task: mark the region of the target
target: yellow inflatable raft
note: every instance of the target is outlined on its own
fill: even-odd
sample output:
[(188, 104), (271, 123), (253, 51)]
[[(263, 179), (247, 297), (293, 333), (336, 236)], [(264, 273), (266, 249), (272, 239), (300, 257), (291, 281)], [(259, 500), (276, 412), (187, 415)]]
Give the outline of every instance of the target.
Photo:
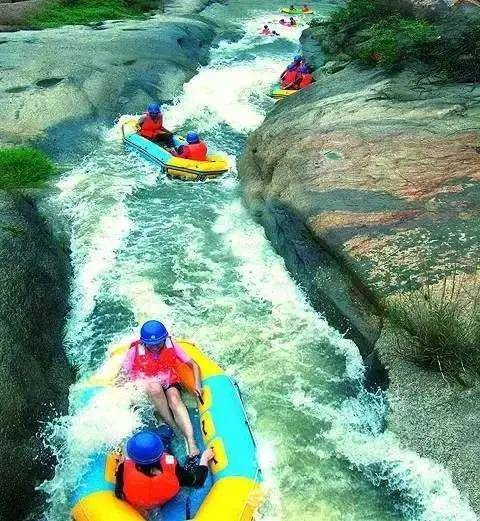
[[(198, 414), (192, 417), (196, 431), (201, 434), (204, 446), (210, 446), (215, 454), (210, 477), (202, 489), (192, 489), (191, 495), (174, 499), (162, 507), (162, 521), (180, 521), (190, 519), (194, 521), (253, 521), (255, 513), (263, 500), (261, 477), (256, 455), (256, 448), (237, 386), (213, 360), (208, 357), (195, 345), (186, 341), (177, 341), (181, 346), (200, 366), (203, 392), (203, 402), (198, 404)], [(144, 521), (143, 517), (131, 506), (114, 496), (115, 471), (118, 461), (118, 454), (93, 454), (91, 460), (71, 499), (71, 521)], [(112, 350), (106, 362), (83, 387), (82, 401), (85, 405), (103, 388), (113, 385), (129, 345), (125, 344)], [(187, 365), (180, 363), (176, 369), (186, 389), (192, 389), (193, 375)]]
[[(169, 177), (182, 180), (195, 181), (210, 179), (218, 177), (229, 170), (229, 165), (227, 157), (219, 154), (208, 154), (208, 161), (199, 161), (181, 158), (173, 156), (168, 150), (153, 142), (139, 135), (136, 130), (138, 119), (133, 119), (126, 122), (122, 125), (122, 130), (123, 140), (126, 148), (136, 153), (160, 167)], [(175, 147), (185, 144), (185, 140), (179, 136), (174, 136)]]
[(277, 99), (281, 99), (286, 98), (298, 92), (298, 90), (290, 89), (286, 89), (276, 88), (271, 92), (270, 96), (273, 98)]

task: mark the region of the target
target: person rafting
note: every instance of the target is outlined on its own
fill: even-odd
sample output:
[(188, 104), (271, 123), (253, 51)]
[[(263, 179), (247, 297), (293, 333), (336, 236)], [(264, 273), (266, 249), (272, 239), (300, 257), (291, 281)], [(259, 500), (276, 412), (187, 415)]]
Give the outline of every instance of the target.
[(302, 11), (305, 13), (310, 12), (310, 9), (308, 5), (306, 4), (304, 4), (302, 8)]
[(296, 20), (292, 17), (290, 17), (290, 26), (293, 27), (297, 25), (297, 24)]
[(306, 65), (302, 65), (299, 70), (300, 75), (301, 73), (301, 78), (298, 84), (298, 89), (302, 89), (313, 83), (314, 81), (312, 74), (310, 73), (308, 68)]
[(269, 25), (264, 25), (263, 28), (260, 33), (261, 35), (266, 36), (273, 34), (268, 26)]
[(206, 143), (201, 140), (199, 134), (194, 131), (189, 131), (186, 136), (187, 145), (180, 145), (177, 149), (172, 151), (172, 155), (181, 158), (194, 160), (199, 161), (205, 161), (208, 159), (207, 156), (208, 151)]
[(181, 382), (176, 370), (177, 363), (185, 363), (191, 368), (194, 378), (194, 394), (202, 401), (202, 392), (199, 367), (172, 338), (163, 324), (156, 320), (151, 320), (144, 323), (140, 331), (140, 339), (132, 342), (122, 365), (121, 376), (130, 380), (142, 382), (156, 410), (169, 426), (174, 429), (178, 427), (183, 434), (187, 443), (190, 462), (198, 462), (199, 451), (195, 441), (192, 423), (189, 415), (181, 396)]
[(165, 446), (165, 442), (160, 433), (146, 430), (142, 430), (129, 438), (126, 445), (127, 456), (119, 465), (116, 472), (116, 480), (115, 493), (116, 497), (127, 502), (139, 511), (144, 517), (156, 518), (157, 509), (175, 497), (179, 492), (181, 487), (188, 487), (199, 488), (203, 486), (208, 476), (208, 463), (215, 457), (211, 448), (206, 449), (199, 458), (199, 464), (192, 467), (184, 467), (180, 465), (174, 456), (168, 453)]
[(303, 59), (301, 55), (294, 55), (293, 60), (282, 73), (280, 77), (282, 79), (285, 74), (292, 68), (298, 72), (299, 72), (300, 67), (304, 64)]
[(151, 141), (171, 147), (174, 146), (173, 139), (173, 134), (163, 127), (163, 119), (160, 106), (158, 103), (149, 103), (145, 114), (141, 116), (138, 122), (138, 133), (143, 137)]
[(300, 74), (294, 64), (288, 64), (286, 71), (282, 74), (281, 79), (281, 89), (286, 90), (299, 88), (295, 86), (300, 82), (301, 78)]

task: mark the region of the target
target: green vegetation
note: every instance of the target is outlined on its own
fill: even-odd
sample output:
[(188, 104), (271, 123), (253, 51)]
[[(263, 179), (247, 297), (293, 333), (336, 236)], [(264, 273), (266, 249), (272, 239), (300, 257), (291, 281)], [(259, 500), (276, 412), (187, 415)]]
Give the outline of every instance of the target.
[(467, 386), (472, 380), (480, 375), (480, 282), (476, 276), (473, 283), (459, 280), (455, 278), (444, 281), (441, 287), (429, 287), (412, 293), (387, 307), (387, 316), (396, 333), (398, 350), (399, 354), (424, 368), (439, 371), (445, 379), (455, 380)]
[(432, 72), (445, 75), (449, 79), (459, 81), (476, 82), (480, 81), (480, 13), (464, 13), (452, 11), (440, 20), (436, 22), (414, 17), (413, 13), (401, 7), (400, 3), (393, 2), (387, 3), (387, 0), (348, 0), (346, 6), (333, 13), (329, 20), (323, 22), (314, 20), (310, 23), (329, 56), (334, 57), (340, 54), (347, 58), (358, 61), (369, 66), (380, 66), (391, 70), (400, 68), (413, 60), (420, 61), (428, 66)]
[(28, 147), (21, 147), (17, 148), (0, 149), (0, 189), (11, 190), (9, 189), (36, 188), (42, 186), (54, 173), (55, 169), (52, 163), (47, 156), (40, 151), (36, 149)]
[(111, 19), (144, 18), (146, 12), (158, 7), (159, 2), (154, 0), (66, 0), (62, 1), (56, 0), (50, 0), (43, 8), (28, 21), (30, 26), (40, 29), (65, 25), (69, 25), (88, 24)]

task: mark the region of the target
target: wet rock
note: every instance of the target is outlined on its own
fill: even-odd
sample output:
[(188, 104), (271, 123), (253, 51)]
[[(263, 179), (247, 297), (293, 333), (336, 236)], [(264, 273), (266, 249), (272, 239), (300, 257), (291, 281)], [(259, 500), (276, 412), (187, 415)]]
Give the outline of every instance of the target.
[[(450, 470), (458, 488), (466, 494), (476, 512), (480, 513), (480, 496), (478, 492), (478, 456), (480, 445), (476, 434), (480, 421), (478, 410), (478, 387), (467, 390), (449, 388), (439, 373), (428, 373), (406, 362), (393, 352), (391, 339), (383, 329), (381, 302), (386, 296), (394, 296), (457, 273), (475, 271), (480, 257), (480, 164), (478, 150), (480, 143), (480, 90), (470, 85), (445, 85), (424, 81), (411, 69), (391, 78), (380, 71), (361, 69), (349, 65), (336, 73), (326, 74), (325, 69), (316, 71), (317, 84), (277, 103), (260, 128), (250, 136), (245, 154), (239, 162), (239, 173), (244, 185), (244, 198), (316, 307), (341, 329), (349, 331), (367, 358), (369, 375), (378, 383), (387, 375), (376, 368), (386, 367), (390, 381), (389, 394), (392, 405), (389, 418), (390, 427), (406, 446), (445, 465)], [(279, 220), (277, 208), (287, 209), (300, 225), (283, 227), (289, 240), (278, 240), (271, 224)], [(299, 248), (299, 243), (306, 246), (296, 268), (290, 259)], [(376, 343), (378, 360), (368, 356), (381, 332), (380, 340)], [(303, 259), (318, 259), (309, 263)]]
[(405, 446), (412, 448), (421, 455), (436, 460), (449, 470), (455, 484), (467, 495), (471, 505), (478, 514), (480, 503), (480, 491), (478, 487), (478, 477), (480, 473), (480, 444), (477, 439), (480, 428), (480, 416), (477, 411), (480, 398), (480, 387), (463, 388), (454, 382), (447, 382), (440, 377), (438, 373), (422, 369), (401, 357), (395, 348), (397, 342), (390, 330), (384, 330), (377, 344), (377, 350), (383, 363), (388, 366), (389, 382), (389, 410), (388, 423), (390, 430), (397, 434)]
[[(12, 44), (2, 46), (2, 73), (0, 77), (0, 138), (10, 143), (15, 143), (43, 139), (56, 127), (65, 128), (66, 123), (73, 126), (81, 122), (98, 119), (110, 122), (121, 113), (140, 113), (149, 101), (171, 99), (177, 95), (183, 83), (194, 74), (199, 64), (208, 60), (208, 45), (215, 37), (215, 33), (207, 23), (191, 20), (177, 20), (173, 22), (160, 18), (142, 21), (141, 31), (124, 31), (125, 28), (135, 28), (131, 22), (107, 24), (101, 33), (92, 32), (91, 28), (81, 26), (36, 32), (36, 40), (27, 44), (24, 36), (13, 34), (5, 39)], [(16, 88), (31, 84), (34, 88), (21, 91)], [(23, 67), (14, 68), (20, 59)]]
[(27, 18), (40, 9), (45, 0), (22, 0), (24, 1), (8, 2), (0, 1), (0, 30), (7, 30), (10, 28), (20, 27), (25, 26)]
[(67, 312), (69, 268), (68, 254), (53, 238), (32, 202), (21, 196), (0, 193), (0, 256), (2, 260), (0, 267), (0, 320), (2, 331), (0, 342), (0, 391), (2, 398), (0, 405), (0, 416), (9, 420), (0, 425), (0, 518), (4, 521), (17, 521), (24, 518), (29, 510), (39, 499), (34, 490), (35, 486), (49, 475), (51, 465), (38, 433), (44, 423), (56, 413), (63, 413), (67, 407), (69, 386), (73, 376), (62, 348), (64, 318)]

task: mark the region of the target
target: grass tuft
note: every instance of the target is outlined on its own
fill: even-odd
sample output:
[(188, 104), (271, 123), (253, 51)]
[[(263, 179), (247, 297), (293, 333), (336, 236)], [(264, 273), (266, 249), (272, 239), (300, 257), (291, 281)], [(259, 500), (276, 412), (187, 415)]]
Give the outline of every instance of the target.
[(158, 7), (159, 2), (155, 0), (50, 0), (35, 14), (28, 20), (29, 26), (40, 29), (62, 26), (65, 25), (85, 25), (106, 20), (119, 19), (141, 19), (146, 17), (145, 13)]
[(476, 275), (473, 281), (456, 277), (446, 279), (439, 285), (427, 287), (404, 296), (387, 306), (387, 317), (396, 334), (398, 354), (423, 368), (441, 372), (445, 380), (454, 380), (464, 385), (468, 385), (480, 375), (480, 280)]
[(54, 174), (55, 170), (53, 164), (47, 156), (39, 150), (28, 147), (19, 147), (17, 148), (0, 149), (0, 188), (5, 190), (40, 187)]

